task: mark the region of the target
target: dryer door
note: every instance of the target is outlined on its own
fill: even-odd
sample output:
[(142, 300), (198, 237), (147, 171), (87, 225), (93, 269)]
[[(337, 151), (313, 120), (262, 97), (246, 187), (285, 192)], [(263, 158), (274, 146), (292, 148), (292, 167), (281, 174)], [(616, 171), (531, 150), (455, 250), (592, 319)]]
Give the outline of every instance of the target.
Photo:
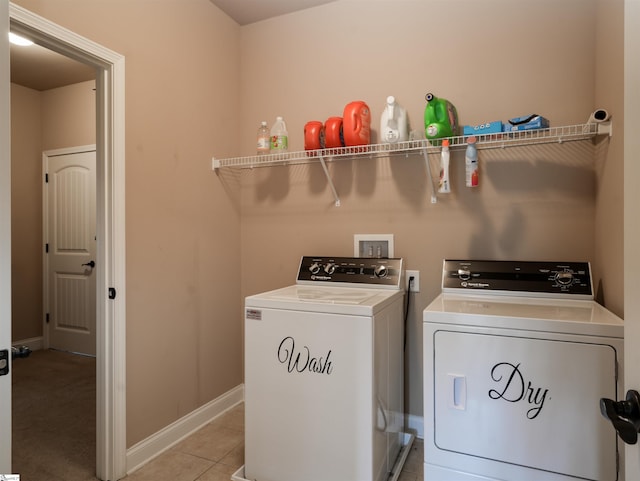
[(434, 442), (438, 449), (538, 470), (592, 480), (617, 479), (615, 431), (598, 412), (599, 398), (610, 396), (616, 399), (616, 348), (598, 341), (578, 342), (569, 336), (550, 339), (496, 335), (489, 332), (461, 332), (437, 330), (433, 333), (434, 351)]

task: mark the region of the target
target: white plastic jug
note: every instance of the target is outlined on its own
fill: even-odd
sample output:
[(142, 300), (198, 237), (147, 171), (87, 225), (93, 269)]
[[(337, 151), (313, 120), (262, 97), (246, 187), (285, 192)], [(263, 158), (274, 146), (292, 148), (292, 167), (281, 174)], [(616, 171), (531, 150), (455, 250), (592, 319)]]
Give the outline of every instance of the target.
[(409, 140), (409, 130), (407, 114), (405, 109), (397, 103), (394, 96), (389, 96), (381, 116), (380, 131), (381, 143), (393, 143), (405, 141)]

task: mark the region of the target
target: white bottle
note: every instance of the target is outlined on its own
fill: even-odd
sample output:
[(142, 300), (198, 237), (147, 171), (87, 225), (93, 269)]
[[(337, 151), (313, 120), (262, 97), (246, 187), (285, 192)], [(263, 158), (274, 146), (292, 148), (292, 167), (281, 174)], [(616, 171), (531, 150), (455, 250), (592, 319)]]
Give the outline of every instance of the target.
[(382, 114), (380, 124), (380, 135), (382, 143), (393, 143), (407, 141), (409, 137), (409, 130), (406, 110), (397, 103), (394, 96), (389, 96)]
[(262, 121), (260, 126), (257, 132), (257, 155), (269, 154), (270, 150), (270, 131), (267, 125), (267, 121)]
[(449, 162), (450, 158), (449, 145), (449, 140), (445, 138), (442, 142), (442, 146), (440, 168), (440, 176), (438, 192), (441, 193), (450, 193), (449, 170)]
[(477, 187), (479, 182), (478, 175), (478, 157), (476, 145), (476, 136), (472, 136), (467, 139), (467, 148), (465, 154), (465, 161), (466, 183), (466, 187)]
[(288, 149), (288, 134), (285, 122), (284, 121), (282, 116), (278, 116), (270, 131), (270, 149), (272, 153), (282, 152), (286, 152)]

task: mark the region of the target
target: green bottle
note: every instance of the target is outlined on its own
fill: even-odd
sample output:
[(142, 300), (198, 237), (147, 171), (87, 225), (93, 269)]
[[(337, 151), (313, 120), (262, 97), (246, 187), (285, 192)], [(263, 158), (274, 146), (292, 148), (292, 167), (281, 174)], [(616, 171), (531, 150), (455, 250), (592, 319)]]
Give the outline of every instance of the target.
[(456, 108), (452, 103), (445, 99), (435, 97), (432, 93), (428, 93), (425, 97), (427, 102), (424, 113), (425, 131), (426, 138), (431, 139), (456, 136), (458, 131), (458, 121)]

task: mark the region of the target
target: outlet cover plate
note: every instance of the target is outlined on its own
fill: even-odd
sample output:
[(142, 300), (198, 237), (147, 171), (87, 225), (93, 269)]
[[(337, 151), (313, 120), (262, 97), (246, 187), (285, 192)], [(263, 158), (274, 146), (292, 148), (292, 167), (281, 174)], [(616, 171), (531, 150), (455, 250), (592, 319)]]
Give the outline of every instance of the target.
[(394, 238), (393, 234), (354, 234), (354, 257), (387, 258), (394, 258)]
[(414, 278), (411, 284), (410, 292), (420, 292), (420, 282), (419, 271), (413, 270), (405, 270), (405, 289), (409, 288), (409, 278), (412, 277)]

